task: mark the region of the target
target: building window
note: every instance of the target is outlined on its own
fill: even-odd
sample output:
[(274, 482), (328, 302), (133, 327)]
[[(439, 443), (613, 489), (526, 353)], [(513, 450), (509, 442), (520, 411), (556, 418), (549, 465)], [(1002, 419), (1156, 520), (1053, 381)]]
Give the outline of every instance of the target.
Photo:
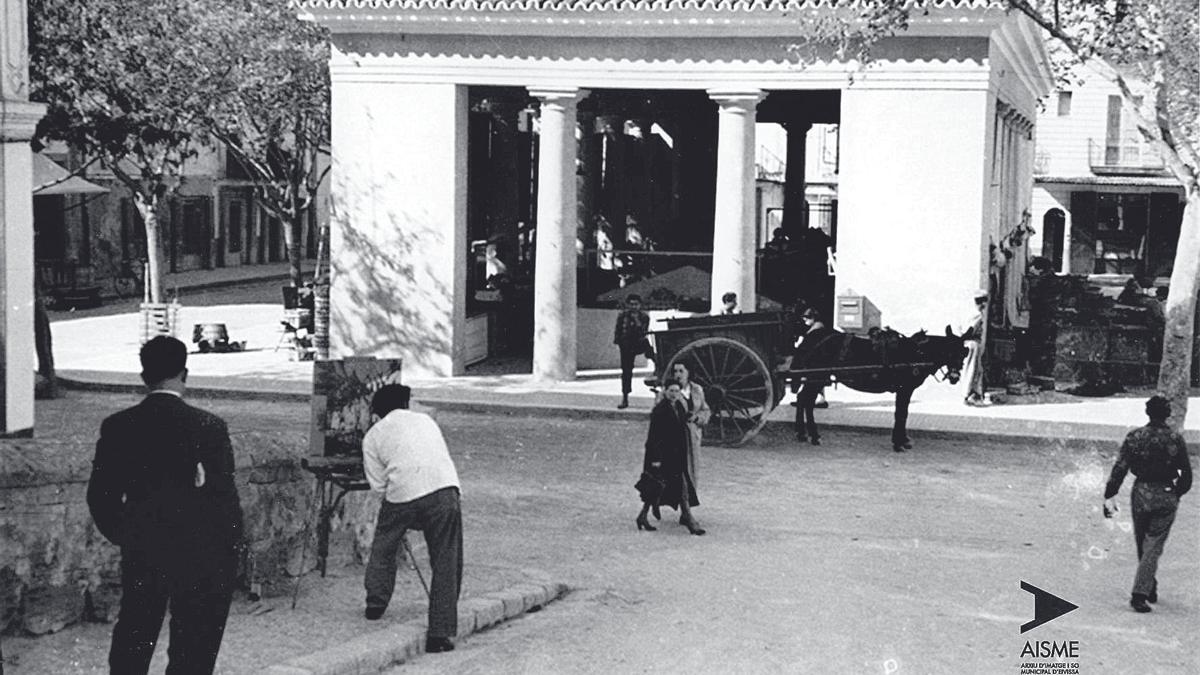
[(1176, 250), (1183, 210), (1177, 193), (1113, 193), (1073, 192), (1072, 196), (1071, 255), (1071, 270), (1076, 273), (1119, 274), (1158, 277), (1170, 275)]
[(210, 236), (210, 200), (205, 197), (180, 197), (179, 202), (179, 216), (181, 255), (188, 255), (205, 256), (208, 252)]
[(251, 177), (232, 151), (224, 149), (225, 161), (225, 176), (227, 179), (240, 180), (250, 180)]
[(1070, 115), (1071, 109), (1072, 93), (1068, 91), (1058, 93), (1057, 115), (1060, 117), (1065, 117)]
[(131, 198), (121, 198), (120, 204), (121, 218), (121, 260), (127, 260), (145, 259), (146, 255), (146, 234), (141, 215)]
[(241, 252), (243, 248), (245, 217), (242, 201), (231, 201), (228, 205), (227, 235), (228, 237), (228, 251), (232, 253)]

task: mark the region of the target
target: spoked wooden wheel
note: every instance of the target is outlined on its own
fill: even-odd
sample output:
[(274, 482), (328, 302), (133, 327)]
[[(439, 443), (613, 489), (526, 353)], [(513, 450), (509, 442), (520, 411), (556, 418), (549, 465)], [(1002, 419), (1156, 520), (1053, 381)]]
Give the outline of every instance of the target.
[(722, 337), (708, 337), (688, 344), (672, 358), (665, 371), (670, 374), (675, 363), (684, 362), (690, 373), (690, 377), (704, 388), (706, 400), (713, 413), (704, 431), (705, 441), (718, 445), (739, 445), (755, 435), (761, 429), (774, 405), (774, 387), (770, 372), (760, 356), (741, 343)]

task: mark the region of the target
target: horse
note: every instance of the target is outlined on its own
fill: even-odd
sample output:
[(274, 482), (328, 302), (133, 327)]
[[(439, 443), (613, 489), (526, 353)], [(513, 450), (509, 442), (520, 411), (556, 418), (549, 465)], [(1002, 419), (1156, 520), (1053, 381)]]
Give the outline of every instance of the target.
[(907, 337), (889, 329), (873, 330), (870, 338), (833, 331), (808, 339), (797, 348), (791, 364), (793, 390), (798, 390), (796, 420), (796, 431), (801, 441), (810, 438), (816, 446), (819, 438), (813, 410), (817, 394), (828, 384), (831, 376), (836, 376), (837, 381), (855, 390), (871, 393), (892, 392), (896, 393), (892, 444), (894, 452), (902, 452), (913, 447), (907, 432), (907, 420), (912, 394), (929, 376), (945, 370), (945, 379), (954, 385), (958, 382), (967, 350), (962, 339), (947, 326), (945, 336), (926, 334), (923, 330)]

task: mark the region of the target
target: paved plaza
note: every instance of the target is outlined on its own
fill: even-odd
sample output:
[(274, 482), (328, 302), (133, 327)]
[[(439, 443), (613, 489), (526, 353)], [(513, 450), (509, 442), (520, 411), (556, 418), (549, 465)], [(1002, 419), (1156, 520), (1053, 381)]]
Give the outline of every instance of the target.
[[(741, 672), (820, 673), (1018, 673), (1025, 640), (1078, 641), (1080, 673), (1197, 672), (1200, 654), (1191, 638), (1200, 628), (1199, 507), (1185, 498), (1160, 571), (1163, 599), (1150, 616), (1136, 615), (1126, 605), (1135, 560), (1125, 488), (1118, 518), (1108, 522), (1098, 513), (1103, 481), (1124, 431), (1142, 422), (1141, 395), (1091, 400), (1059, 395), (1048, 402), (969, 409), (950, 385), (931, 382), (916, 392), (910, 424), (918, 447), (906, 454), (892, 454), (886, 436), (892, 410), (888, 398), (836, 389), (818, 419), (829, 426), (822, 447), (796, 446), (786, 423), (794, 409), (782, 404), (759, 436), (741, 448), (703, 449), (698, 516), (710, 535), (692, 538), (667, 512), (658, 532), (637, 532), (633, 522), (649, 391), (635, 392), (630, 410), (616, 411), (616, 373), (594, 372), (566, 384), (543, 384), (522, 375), (492, 375), (411, 382), (422, 402), (437, 409), (463, 479), (467, 565), (465, 599), (520, 584), (566, 583), (569, 593), (539, 611), (464, 638), (454, 654), (417, 656), (396, 672), (512, 673)], [(245, 353), (190, 356), (191, 386), (210, 391), (198, 403), (227, 417), (234, 433), (277, 424), (306, 425), (312, 366), (276, 349), (281, 310), (260, 290), (261, 302), (234, 302), (237, 292), (192, 293), (183, 323), (226, 322), (232, 339), (248, 341)], [(361, 565), (350, 563), (304, 579), (298, 610), (285, 598), (236, 601), (218, 672), (249, 673), (374, 635), (381, 627), (361, 619)], [(137, 399), (137, 315), (113, 308), (87, 316), (56, 315), (54, 334), (59, 373), (75, 382), (118, 389), (123, 394), (68, 390), (65, 400), (39, 403), (39, 426), (58, 434), (94, 435), (101, 417)], [(37, 639), (4, 639), (13, 672), (101, 673), (111, 625), (89, 624)], [(1077, 610), (1025, 635), (1018, 628), (1033, 617), (1033, 596), (1019, 588), (1024, 580), (1080, 606)], [(421, 618), (425, 605), (416, 579), (405, 575), (385, 625)], [(1194, 442), (1200, 430), (1193, 413), (1187, 432)]]
[[(670, 670), (703, 673), (1016, 673), (1025, 640), (1078, 640), (1082, 673), (1195, 673), (1200, 660), (1193, 638), (1200, 628), (1198, 501), (1185, 498), (1160, 571), (1162, 599), (1152, 615), (1136, 615), (1126, 604), (1135, 559), (1126, 503), (1114, 522), (1100, 517), (1100, 491), (1113, 448), (934, 438), (899, 456), (873, 431), (831, 431), (822, 447), (796, 446), (782, 426), (772, 426), (743, 449), (704, 448), (699, 472), (700, 518), (709, 535), (693, 538), (667, 511), (657, 533), (636, 531), (636, 480), (645, 432), (645, 418), (605, 419), (438, 412), (463, 480), (467, 598), (515, 584), (552, 581), (568, 584), (569, 594), (540, 611), (465, 638), (453, 654), (418, 656), (397, 672), (496, 673), (628, 673)], [(298, 611), (285, 598), (237, 599), (218, 668), (221, 673), (249, 673), (380, 630), (361, 618), (361, 565), (336, 566), (328, 578), (305, 577)], [(103, 673), (110, 625), (90, 624), (34, 640), (5, 638), (5, 654), (18, 660), (13, 673)], [(73, 392), (38, 411), (47, 425), (65, 433), (90, 434), (103, 415), (135, 400), (132, 395)], [(243, 403), (206, 398), (200, 404), (227, 417), (235, 435), (265, 424), (303, 423), (308, 409), (302, 402)], [(1056, 594), (1081, 608), (1023, 636), (1018, 627), (1033, 617), (1033, 597), (1018, 588), (1023, 580)], [(416, 580), (408, 573), (384, 622), (399, 622), (421, 617), (425, 602)]]

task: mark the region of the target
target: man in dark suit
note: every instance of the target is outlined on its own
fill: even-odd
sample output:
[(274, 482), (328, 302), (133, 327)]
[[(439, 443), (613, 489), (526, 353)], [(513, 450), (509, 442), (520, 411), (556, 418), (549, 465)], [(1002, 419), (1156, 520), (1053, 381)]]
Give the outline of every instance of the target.
[(100, 533), (121, 548), (122, 599), (109, 656), (111, 673), (147, 673), (168, 604), (171, 612), (168, 673), (212, 673), (231, 603), (243, 524), (242, 513), (234, 479), (234, 457), (225, 421), (184, 402), (187, 349), (178, 339), (161, 336), (148, 341), (141, 350), (142, 377), (150, 392), (141, 403), (108, 417), (102, 425), (87, 495), (89, 507)]

